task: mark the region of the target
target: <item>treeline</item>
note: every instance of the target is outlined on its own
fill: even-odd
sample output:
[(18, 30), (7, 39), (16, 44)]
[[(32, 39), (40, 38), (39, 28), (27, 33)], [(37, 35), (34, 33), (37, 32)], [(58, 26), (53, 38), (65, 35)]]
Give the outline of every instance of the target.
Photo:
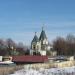
[(23, 43), (21, 43), (21, 42), (17, 44), (18, 43), (16, 43), (11, 39), (10, 38), (5, 40), (1, 39), (0, 40), (0, 56), (4, 56), (9, 55), (7, 56), (11, 55), (9, 56), (18, 55), (24, 55), (28, 54), (28, 47), (23, 45)]
[[(18, 43), (16, 43), (11, 39), (10, 38), (5, 40), (1, 39), (0, 40), (0, 56), (5, 56), (9, 55), (7, 56), (11, 55), (9, 56), (20, 55), (29, 55), (29, 48), (27, 46), (23, 45), (23, 43), (22, 42)], [(57, 37), (52, 43), (52, 47), (53, 45), (52, 50), (53, 50), (57, 51), (57, 55), (69, 55), (67, 56), (71, 55), (75, 55), (75, 36), (73, 35), (69, 35), (65, 38), (61, 37)]]
[(75, 55), (75, 36), (73, 35), (69, 35), (65, 38), (61, 37), (56, 38), (53, 42), (53, 50), (56, 50), (57, 51), (57, 55)]

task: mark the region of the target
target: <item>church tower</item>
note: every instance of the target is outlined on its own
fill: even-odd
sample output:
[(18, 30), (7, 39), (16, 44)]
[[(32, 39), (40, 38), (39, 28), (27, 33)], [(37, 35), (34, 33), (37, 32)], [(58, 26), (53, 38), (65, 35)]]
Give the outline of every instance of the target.
[(35, 35), (31, 43), (31, 49), (35, 51), (40, 50), (41, 49), (41, 45), (38, 38), (36, 34), (36, 33), (35, 31)]
[(48, 40), (47, 41), (47, 36), (46, 36), (44, 28), (42, 26), (42, 30), (40, 35), (39, 40), (41, 43), (41, 50), (47, 50)]

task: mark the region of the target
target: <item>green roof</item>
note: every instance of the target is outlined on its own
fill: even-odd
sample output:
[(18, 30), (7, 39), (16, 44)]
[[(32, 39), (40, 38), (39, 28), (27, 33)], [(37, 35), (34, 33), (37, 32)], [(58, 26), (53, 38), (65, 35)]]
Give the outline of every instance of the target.
[(42, 40), (47, 39), (46, 35), (44, 30), (43, 29), (39, 38), (39, 40)]

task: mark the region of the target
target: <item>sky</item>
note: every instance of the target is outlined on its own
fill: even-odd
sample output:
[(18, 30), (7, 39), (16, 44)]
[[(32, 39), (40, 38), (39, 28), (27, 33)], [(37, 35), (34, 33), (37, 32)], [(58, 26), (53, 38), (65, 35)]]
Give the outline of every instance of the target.
[(0, 38), (6, 39), (9, 38), (13, 39), (16, 42), (22, 42), (27, 45), (31, 45), (30, 44), (34, 36), (34, 35), (36, 31), (39, 38), (42, 28), (43, 24), (44, 25), (44, 29), (48, 38), (48, 39), (51, 43), (55, 38), (59, 36), (64, 37), (68, 35), (68, 34), (72, 34), (75, 35), (75, 0), (0, 0)]

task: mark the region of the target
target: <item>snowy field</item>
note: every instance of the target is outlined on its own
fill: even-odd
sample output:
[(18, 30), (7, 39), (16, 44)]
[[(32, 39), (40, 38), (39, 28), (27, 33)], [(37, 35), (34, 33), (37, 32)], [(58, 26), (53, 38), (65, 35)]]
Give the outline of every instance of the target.
[(70, 67), (60, 68), (56, 68), (46, 69), (42, 68), (38, 69), (34, 69), (26, 67), (24, 69), (17, 71), (13, 74), (9, 74), (12, 75), (75, 75), (75, 67)]

